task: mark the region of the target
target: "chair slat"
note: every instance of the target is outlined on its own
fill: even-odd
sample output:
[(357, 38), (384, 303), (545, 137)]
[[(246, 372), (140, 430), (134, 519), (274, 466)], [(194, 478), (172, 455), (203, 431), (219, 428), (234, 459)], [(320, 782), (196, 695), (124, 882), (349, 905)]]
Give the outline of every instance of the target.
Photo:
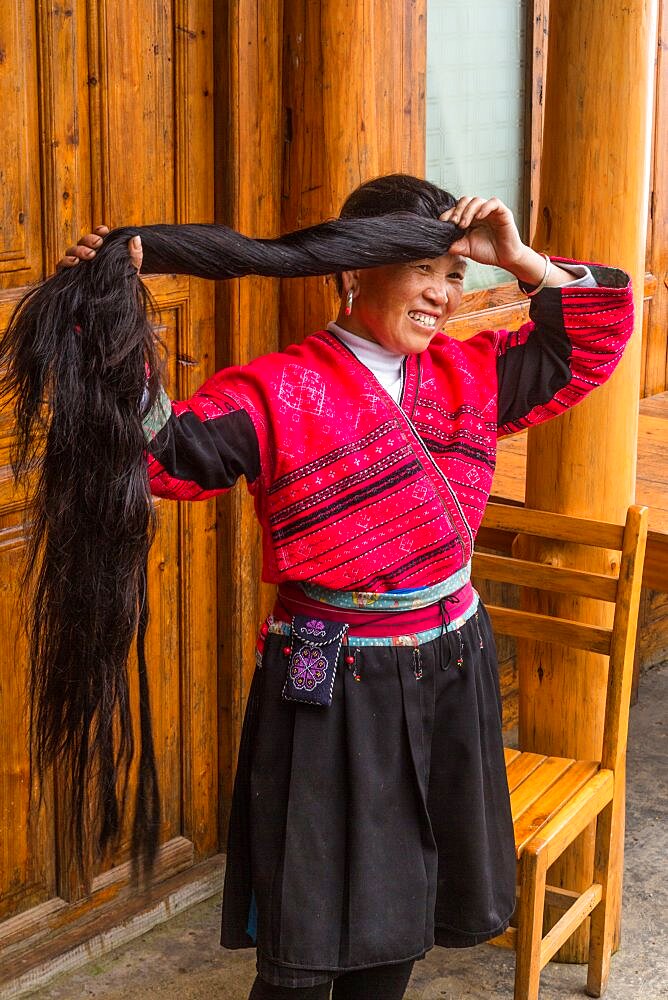
[(589, 915), (602, 899), (602, 885), (594, 882), (589, 888), (584, 891), (544, 937), (541, 942), (540, 961), (540, 967), (543, 968), (585, 918)]
[(627, 518), (627, 533), (622, 558), (622, 571), (614, 620), (604, 731), (602, 760), (603, 766), (614, 770), (625, 752), (634, 658), (642, 578), (642, 567), (646, 548), (648, 512), (646, 508), (630, 507)]
[(511, 761), (520, 756), (521, 752), (519, 749), (515, 748), (505, 747), (504, 750), (504, 755), (506, 767), (511, 763)]
[(544, 755), (526, 753), (522, 753), (508, 765), (506, 769), (509, 789), (512, 793), (519, 785), (523, 781), (537, 768), (541, 765), (546, 758)]
[(608, 575), (549, 565), (498, 555), (478, 552), (473, 555), (472, 572), (474, 576), (494, 581), (507, 582), (540, 590), (545, 590), (594, 598), (614, 603), (617, 593), (617, 578)]
[(503, 608), (493, 605), (486, 605), (493, 625), (496, 632), (545, 642), (556, 643), (605, 654), (610, 654), (612, 629), (604, 627), (585, 624), (527, 611)]
[(477, 532), (475, 545), (477, 551), (478, 547), (509, 555), (512, 554), (512, 547), (516, 534), (511, 532), (488, 528), (483, 523)]
[(517, 927), (509, 926), (502, 934), (488, 941), (489, 944), (498, 947), (513, 950), (515, 950), (517, 945)]
[(487, 506), (483, 521), (483, 526), (490, 529), (497, 529), (519, 533), (534, 534), (563, 541), (575, 542), (579, 544), (618, 550), (622, 549), (624, 528), (620, 525), (604, 522), (591, 522), (586, 519), (548, 512), (531, 510), (521, 507), (491, 503)]
[(532, 851), (544, 848), (546, 861), (548, 868), (586, 827), (592, 820), (612, 799), (614, 791), (614, 773), (608, 770), (600, 770), (579, 789), (528, 843), (526, 849)]
[(511, 808), (513, 821), (515, 825), (524, 812), (547, 792), (550, 787), (566, 772), (573, 766), (573, 760), (559, 757), (547, 757), (542, 764), (531, 773), (511, 794)]
[(546, 883), (545, 894), (545, 904), (561, 910), (566, 910), (580, 897), (581, 893), (577, 891), (560, 887), (552, 886)]
[(552, 818), (565, 802), (582, 788), (598, 771), (600, 765), (595, 761), (575, 761), (553, 784), (520, 815), (515, 825), (515, 846), (518, 859), (529, 840)]

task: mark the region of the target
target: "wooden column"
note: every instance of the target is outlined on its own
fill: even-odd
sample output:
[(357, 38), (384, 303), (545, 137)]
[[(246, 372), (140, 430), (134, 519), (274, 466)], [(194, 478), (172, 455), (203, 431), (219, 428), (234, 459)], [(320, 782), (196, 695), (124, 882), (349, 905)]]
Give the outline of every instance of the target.
[[(311, 224), (337, 215), (344, 198), (361, 182), (388, 172), (425, 173), (426, 0), (389, 0), (382, 4), (366, 0), (284, 0), (283, 96), (285, 121), (285, 145), (281, 223), (284, 231)], [(283, 343), (298, 342), (308, 333), (320, 328), (337, 313), (337, 299), (333, 283), (322, 278), (284, 280), (281, 289), (281, 336)]]
[[(526, 503), (539, 508), (623, 522), (627, 505), (634, 500), (640, 367), (640, 332), (647, 214), (655, 18), (655, 0), (610, 0), (603, 11), (597, 0), (553, 0), (550, 7), (545, 123), (538, 226), (534, 246), (552, 253), (584, 260), (608, 262), (629, 271), (635, 286), (637, 331), (612, 381), (568, 414), (529, 432)], [(596, 758), (600, 753), (607, 671), (602, 658), (535, 644), (520, 651), (520, 741), (523, 748), (569, 757)], [(590, 881), (593, 859), (593, 830), (584, 832), (563, 864), (548, 874), (548, 883), (579, 889)], [(586, 932), (573, 937), (557, 956), (568, 961), (586, 961)], [(567, 599), (570, 608), (577, 604), (587, 621), (601, 622), (603, 613), (595, 602)], [(583, 549), (582, 564), (604, 572), (610, 557), (599, 555), (598, 563)], [(541, 549), (540, 556), (545, 562), (559, 562), (560, 551)], [(621, 893), (621, 842), (615, 894)]]
[[(216, 76), (216, 220), (254, 236), (275, 236), (280, 228), (280, 179), (282, 128), (280, 101), (281, 91), (282, 5), (264, 3), (260, 0), (233, 0), (228, 4), (214, 4), (214, 31)], [(219, 502), (220, 769), (222, 811), (221, 826), (224, 847), (234, 771), (245, 702), (254, 667), (256, 630), (273, 603), (273, 589), (261, 584), (261, 538), (251, 499), (241, 484)], [(278, 348), (279, 283), (276, 279), (248, 278), (218, 284), (216, 368), (242, 364)]]

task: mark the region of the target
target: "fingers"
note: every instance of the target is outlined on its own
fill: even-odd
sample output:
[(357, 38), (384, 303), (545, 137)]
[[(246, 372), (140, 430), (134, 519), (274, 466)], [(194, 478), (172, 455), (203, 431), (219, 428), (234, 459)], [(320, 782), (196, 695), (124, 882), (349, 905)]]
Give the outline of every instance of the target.
[(472, 224), (481, 222), (495, 213), (502, 215), (511, 214), (509, 209), (496, 197), (487, 199), (477, 196), (464, 196), (459, 199), (454, 207), (441, 214), (440, 221), (449, 221), (464, 229), (469, 228)]
[[(109, 230), (107, 226), (102, 225), (95, 228), (94, 232), (86, 234), (80, 238), (76, 246), (69, 247), (57, 265), (57, 269), (74, 267), (81, 261), (92, 260), (95, 256)], [(128, 251), (131, 262), (138, 272), (141, 268), (143, 259), (143, 250), (140, 235), (135, 235), (128, 243)]]
[(80, 238), (76, 246), (71, 246), (66, 250), (65, 254), (58, 263), (57, 269), (76, 266), (80, 260), (92, 260), (95, 256), (96, 250), (101, 246), (103, 239), (109, 232), (109, 227), (102, 225), (95, 228), (94, 232), (86, 234)]
[(141, 268), (143, 259), (143, 251), (140, 235), (135, 235), (128, 243), (128, 250), (131, 262), (139, 272)]
[(464, 196), (457, 200), (456, 205), (441, 216), (442, 220), (446, 215), (445, 221), (449, 221), (463, 229), (468, 228), (480, 207), (484, 204), (485, 199), (474, 196)]
[(78, 242), (78, 246), (88, 248), (97, 248), (103, 243), (103, 236), (93, 233), (89, 233), (81, 237)]
[(68, 248), (66, 252), (66, 257), (73, 257), (79, 260), (89, 260), (94, 258), (96, 250), (100, 247), (103, 241), (101, 236), (93, 234), (87, 234), (81, 238), (76, 246)]
[(71, 253), (69, 251), (61, 259), (56, 265), (56, 269), (59, 270), (62, 268), (69, 268), (75, 266), (79, 263), (79, 259)]
[[(88, 259), (96, 254), (93, 248), (99, 246), (103, 240), (90, 234), (89, 236), (82, 238), (76, 246), (72, 246), (67, 249), (64, 259), (73, 259), (75, 261)], [(90, 244), (86, 240), (98, 241)]]
[(470, 249), (468, 241), (465, 237), (465, 239), (455, 241), (454, 243), (450, 245), (447, 252), (454, 255), (459, 254), (463, 256), (468, 256)]

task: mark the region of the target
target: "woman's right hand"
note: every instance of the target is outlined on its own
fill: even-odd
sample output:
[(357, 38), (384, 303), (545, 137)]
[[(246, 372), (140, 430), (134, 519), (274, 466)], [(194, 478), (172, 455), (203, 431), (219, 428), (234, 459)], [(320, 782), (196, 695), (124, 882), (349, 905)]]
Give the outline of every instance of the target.
[[(109, 232), (109, 228), (105, 226), (99, 226), (94, 231), (81, 237), (76, 246), (69, 247), (57, 265), (57, 269), (76, 266), (80, 261), (92, 260), (102, 243), (104, 238)], [(140, 236), (135, 236), (128, 241), (128, 251), (131, 261), (138, 271), (142, 268), (143, 253)]]

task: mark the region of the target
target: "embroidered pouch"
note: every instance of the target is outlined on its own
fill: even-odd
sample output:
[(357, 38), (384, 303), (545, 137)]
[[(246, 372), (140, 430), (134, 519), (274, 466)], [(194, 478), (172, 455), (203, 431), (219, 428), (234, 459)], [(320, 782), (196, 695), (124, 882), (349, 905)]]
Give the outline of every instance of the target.
[(328, 622), (312, 616), (296, 616), (292, 619), (291, 646), (286, 679), (282, 693), (285, 700), (294, 701), (327, 707), (331, 704), (333, 688), (342, 641), (348, 625), (337, 622)]

